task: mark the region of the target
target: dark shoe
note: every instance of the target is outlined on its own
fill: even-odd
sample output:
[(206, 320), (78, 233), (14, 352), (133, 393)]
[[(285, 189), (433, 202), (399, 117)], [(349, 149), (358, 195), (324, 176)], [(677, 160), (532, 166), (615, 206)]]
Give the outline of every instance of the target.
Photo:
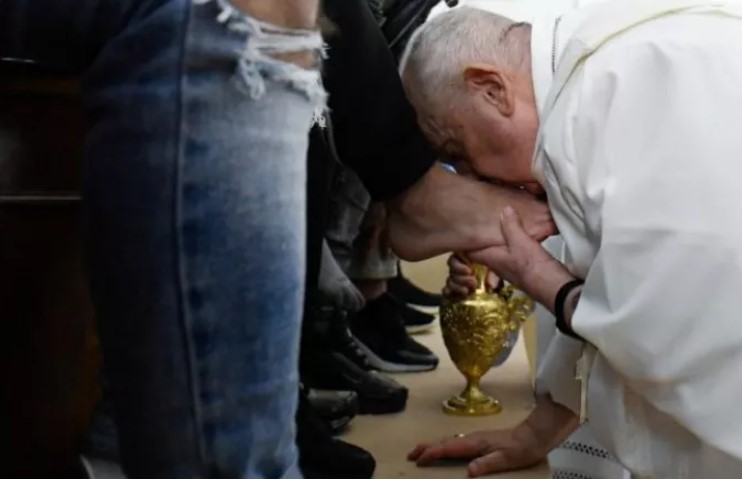
[(349, 328), (349, 326), (346, 312), (335, 312), (336, 318), (330, 325), (327, 346), (332, 350), (340, 353), (360, 367), (368, 371), (373, 370), (374, 367), (364, 352), (363, 348), (352, 334)]
[(359, 341), (361, 348), (371, 364), (379, 370), (390, 372), (416, 372), (434, 370), (438, 364), (438, 358), (428, 349), (411, 338), (405, 329), (403, 317), (399, 314), (399, 303), (387, 293), (369, 303), (359, 312), (354, 315), (350, 322), (351, 331), (355, 338)]
[(302, 332), (302, 349), (307, 351), (324, 350), (338, 352), (360, 367), (366, 370), (373, 370), (373, 367), (349, 329), (347, 315), (345, 311), (332, 307), (314, 307), (306, 313), (305, 321), (307, 325)]
[(391, 296), (397, 303), (397, 308), (398, 314), (402, 317), (405, 328), (409, 334), (415, 334), (422, 333), (431, 329), (436, 324), (437, 316), (429, 314), (407, 305), (395, 297)]
[(305, 478), (310, 479), (371, 479), (376, 466), (375, 460), (370, 453), (358, 446), (333, 438), (329, 444), (312, 445), (309, 453), (303, 455), (305, 459), (301, 460), (302, 454), (300, 449), (300, 467)]
[(356, 392), (358, 396), (360, 413), (374, 414), (395, 413), (404, 410), (408, 395), (408, 389), (393, 380), (377, 373), (364, 370), (340, 353), (324, 349), (316, 349), (312, 350), (304, 349), (302, 353), (302, 359), (300, 363), (302, 380), (308, 387), (329, 390), (348, 390)]
[(358, 395), (353, 391), (341, 391), (310, 389), (308, 393), (308, 400), (318, 415), (329, 427), (332, 433), (335, 434), (342, 432), (359, 412), (359, 406)]
[(424, 290), (414, 284), (402, 274), (401, 269), (399, 269), (399, 274), (394, 278), (387, 282), (389, 292), (395, 297), (401, 301), (410, 305), (431, 309), (435, 311), (439, 308), (442, 298), (441, 294), (434, 294)]
[(299, 453), (299, 464), (305, 478), (371, 478), (375, 469), (376, 463), (372, 455), (360, 447), (332, 438), (331, 433), (318, 414), (314, 410), (306, 396), (301, 394), (296, 416), (297, 431), (296, 440)]

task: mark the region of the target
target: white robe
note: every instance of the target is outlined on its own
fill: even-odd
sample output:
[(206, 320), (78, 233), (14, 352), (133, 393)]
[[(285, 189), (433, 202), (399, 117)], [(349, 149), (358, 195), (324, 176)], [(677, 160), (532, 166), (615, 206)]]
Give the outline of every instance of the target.
[[(737, 191), (742, 168), (742, 7), (738, 1), (614, 0), (565, 15), (556, 28), (533, 29), (534, 83), (542, 119), (534, 170), (546, 189), (554, 216), (565, 242), (568, 261), (586, 282), (572, 327), (598, 349), (590, 374), (588, 397), (589, 423), (594, 435), (638, 477), (742, 477), (742, 421), (737, 419), (742, 393), (742, 286), (742, 192)], [(539, 369), (537, 388), (578, 412), (579, 384), (571, 380), (580, 345), (558, 334), (548, 347), (550, 361)]]
[[(584, 423), (561, 444), (549, 453), (548, 461), (553, 479), (571, 478), (583, 478), (604, 479), (629, 478), (629, 474), (612, 454), (594, 438), (589, 423)], [(579, 354), (581, 344), (564, 336), (556, 329), (554, 316), (542, 306), (537, 304), (535, 314), (537, 321), (537, 357), (538, 371), (537, 382), (541, 382), (544, 372), (548, 372), (550, 366), (566, 364), (569, 368), (569, 362), (553, 358), (554, 355), (563, 355), (565, 351), (558, 349), (562, 342), (572, 342), (572, 348)], [(564, 255), (564, 243), (559, 236), (549, 238), (543, 245), (554, 257), (562, 260)], [(562, 379), (566, 379), (568, 385), (571, 380), (569, 372), (563, 372)]]

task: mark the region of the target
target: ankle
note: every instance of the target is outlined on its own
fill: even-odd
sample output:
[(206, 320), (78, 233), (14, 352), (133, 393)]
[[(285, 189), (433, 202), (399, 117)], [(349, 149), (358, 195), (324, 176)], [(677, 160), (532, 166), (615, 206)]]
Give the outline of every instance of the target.
[(387, 292), (387, 280), (355, 280), (354, 282), (359, 291), (361, 292), (367, 302), (369, 302), (379, 298)]

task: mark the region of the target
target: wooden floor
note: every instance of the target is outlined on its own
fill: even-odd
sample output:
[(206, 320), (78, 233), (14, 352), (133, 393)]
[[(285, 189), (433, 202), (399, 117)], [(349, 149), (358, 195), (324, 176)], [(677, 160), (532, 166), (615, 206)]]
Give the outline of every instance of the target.
[[(445, 465), (421, 469), (406, 460), (406, 455), (419, 441), (440, 438), (482, 429), (509, 427), (525, 417), (533, 406), (530, 368), (523, 335), (509, 360), (501, 367), (491, 370), (482, 382), (483, 389), (497, 397), (503, 405), (503, 412), (495, 416), (479, 418), (462, 418), (445, 415), (441, 409), (441, 402), (449, 396), (460, 391), (463, 386), (463, 379), (451, 362), (443, 345), (439, 330), (437, 326), (432, 332), (415, 337), (439, 355), (441, 363), (438, 369), (432, 372), (407, 374), (399, 374), (394, 377), (410, 389), (410, 396), (406, 410), (400, 414), (379, 416), (361, 416), (356, 418), (344, 438), (369, 450), (377, 460), (376, 478), (466, 478), (465, 463)], [(440, 290), (445, 274), (445, 267), (441, 258), (432, 261), (405, 267), (405, 272), (418, 283), (432, 290)], [(550, 478), (548, 467), (544, 464), (535, 468), (506, 474), (505, 478)]]
[[(432, 332), (419, 338), (424, 343), (431, 347), (441, 358), (441, 364), (436, 371), (426, 373), (400, 374), (394, 377), (410, 388), (410, 396), (406, 410), (400, 414), (377, 416), (360, 416), (355, 419), (344, 439), (370, 450), (377, 460), (376, 478), (466, 478), (465, 464), (449, 464), (421, 469), (405, 459), (407, 453), (421, 440), (435, 439), (482, 429), (509, 427), (525, 417), (533, 405), (527, 356), (522, 340), (506, 364), (489, 372), (482, 384), (485, 391), (496, 396), (503, 404), (503, 412), (495, 416), (479, 418), (462, 418), (445, 415), (441, 409), (441, 402), (450, 395), (459, 391), (463, 386), (463, 379), (448, 358), (437, 328)], [(548, 468), (545, 464), (532, 469), (508, 473), (504, 478), (550, 478)]]

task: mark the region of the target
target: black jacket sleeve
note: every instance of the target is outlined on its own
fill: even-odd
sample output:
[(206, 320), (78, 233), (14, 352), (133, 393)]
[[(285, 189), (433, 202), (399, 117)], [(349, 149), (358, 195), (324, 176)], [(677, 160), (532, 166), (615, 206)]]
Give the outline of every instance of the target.
[(435, 157), (417, 124), (415, 113), (405, 96), (395, 60), (365, 0), (324, 0), (325, 12), (338, 30), (327, 37), (329, 58), (325, 64), (325, 85), (329, 93), (330, 115), (334, 130), (334, 138), (340, 160), (355, 170), (375, 200), (388, 200), (400, 194), (422, 177), (434, 163)]

